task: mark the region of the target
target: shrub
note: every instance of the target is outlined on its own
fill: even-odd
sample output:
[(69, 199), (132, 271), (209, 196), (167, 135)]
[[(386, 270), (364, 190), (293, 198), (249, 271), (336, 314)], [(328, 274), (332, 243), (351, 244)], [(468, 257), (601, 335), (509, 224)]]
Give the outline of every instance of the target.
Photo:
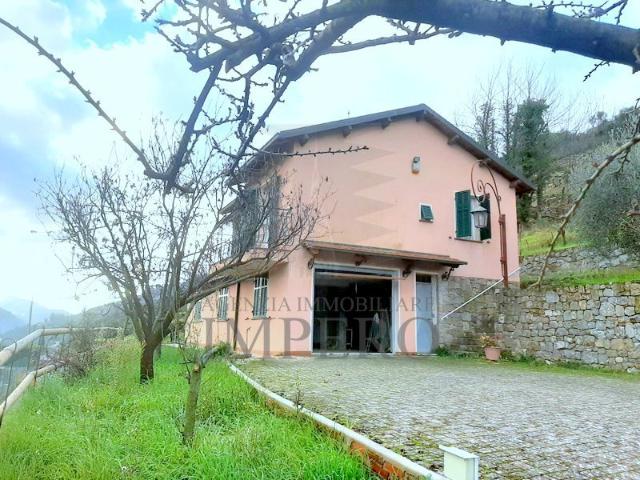
[(62, 372), (65, 379), (71, 381), (86, 376), (90, 370), (94, 368), (97, 362), (96, 356), (98, 331), (90, 328), (82, 327), (73, 330), (67, 337), (66, 341), (59, 349), (54, 356), (54, 360), (58, 363), (63, 364)]
[(435, 353), (437, 356), (442, 357), (447, 357), (451, 356), (451, 352), (449, 348), (447, 346), (441, 345), (436, 348)]
[(501, 350), (500, 355), (501, 360), (510, 361), (515, 361), (516, 357), (515, 356), (511, 350), (505, 349), (506, 350)]
[(489, 335), (483, 334), (485, 335), (480, 335), (478, 341), (482, 348), (497, 347), (498, 345), (498, 341), (497, 337)]

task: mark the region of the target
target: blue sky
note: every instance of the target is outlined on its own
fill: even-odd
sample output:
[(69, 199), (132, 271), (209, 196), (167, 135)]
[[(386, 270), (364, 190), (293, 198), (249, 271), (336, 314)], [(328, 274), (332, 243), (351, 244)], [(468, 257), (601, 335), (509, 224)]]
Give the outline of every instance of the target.
[[(89, 28), (83, 28), (82, 24), (78, 25), (78, 29), (74, 34), (74, 40), (80, 45), (85, 45), (90, 42), (106, 48), (114, 43), (121, 43), (130, 38), (142, 39), (145, 34), (153, 31), (153, 24), (149, 22), (139, 22), (130, 5), (118, 0), (109, 0), (100, 2), (104, 12), (104, 18), (97, 26), (89, 25)], [(83, 17), (87, 12), (87, 6), (92, 4), (84, 0), (65, 0), (60, 3), (67, 6), (72, 15)]]
[[(34, 179), (46, 179), (56, 167), (76, 168), (78, 160), (93, 166), (120, 160), (128, 168), (137, 168), (115, 136), (53, 69), (28, 46), (6, 30), (0, 29), (0, 56), (3, 60), (3, 73), (0, 77), (0, 264), (0, 296), (33, 297), (43, 305), (77, 311), (110, 298), (98, 282), (78, 287), (73, 279), (67, 277), (57, 257), (69, 258), (66, 249), (52, 246), (39, 217)], [(632, 75), (629, 68), (617, 66), (602, 69), (586, 84), (581, 80), (594, 61), (561, 52), (554, 54), (543, 48), (511, 43), (500, 48), (498, 40), (464, 35), (456, 39), (436, 38), (415, 46), (395, 45), (339, 56), (328, 56), (317, 62), (318, 71), (307, 75), (290, 89), (285, 102), (273, 113), (266, 136), (280, 129), (425, 102), (451, 120), (464, 120), (466, 108), (477, 84), (503, 62), (543, 69), (546, 77), (554, 79), (562, 93), (594, 108), (612, 113), (630, 104), (640, 91), (640, 75)], [(155, 34), (151, 24), (142, 24), (137, 20), (138, 0), (25, 0), (0, 3), (0, 15), (37, 34), (42, 42), (59, 55), (134, 138), (144, 135), (154, 115), (162, 114), (173, 120), (186, 116), (193, 96), (204, 79), (188, 70), (185, 60), (173, 52), (162, 38)], [(383, 24), (371, 19), (355, 32), (355, 36), (375, 36)], [(626, 13), (628, 19), (640, 18), (639, 1), (633, 0)]]

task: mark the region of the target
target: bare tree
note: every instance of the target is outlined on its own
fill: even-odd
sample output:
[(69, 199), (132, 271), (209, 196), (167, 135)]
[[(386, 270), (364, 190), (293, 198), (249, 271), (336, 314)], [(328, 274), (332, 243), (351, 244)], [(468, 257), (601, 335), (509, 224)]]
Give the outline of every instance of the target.
[(545, 114), (545, 127), (551, 130), (560, 130), (572, 132), (578, 131), (589, 116), (581, 106), (580, 98), (576, 95), (568, 95), (560, 91), (553, 78), (544, 78), (544, 68), (527, 65), (517, 69), (511, 61), (500, 65), (483, 80), (478, 83), (476, 88), (471, 94), (467, 107), (468, 122), (462, 122), (461, 126), (466, 130), (483, 146), (506, 160), (512, 157), (518, 141), (515, 122), (518, 106), (528, 101), (544, 100), (548, 107)]
[[(143, 166), (146, 175), (164, 182), (166, 191), (175, 188), (189, 193), (191, 179), (179, 180), (180, 172), (186, 164), (189, 152), (204, 134), (222, 125), (230, 127), (238, 142), (227, 152), (229, 160), (227, 175), (236, 176), (236, 167), (255, 149), (252, 144), (276, 105), (281, 101), (288, 87), (309, 71), (317, 58), (392, 43), (412, 43), (444, 34), (455, 37), (463, 32), (496, 37), (502, 42), (517, 41), (548, 47), (554, 51), (563, 50), (598, 59), (597, 68), (613, 62), (631, 66), (635, 72), (640, 66), (640, 42), (635, 29), (619, 25), (629, 0), (606, 0), (598, 4), (569, 2), (542, 2), (520, 7), (503, 1), (471, 0), (373, 0), (369, 1), (351, 0), (304, 2), (293, 0), (287, 2), (240, 0), (234, 9), (227, 0), (157, 0), (152, 3), (141, 3), (143, 21), (155, 20), (157, 30), (178, 52), (184, 55), (192, 70), (209, 72), (201, 91), (194, 98), (194, 104), (170, 153), (170, 160), (161, 170), (153, 165), (148, 152), (136, 144), (77, 79), (75, 73), (65, 68), (61, 61), (41, 46), (38, 40), (0, 17), (0, 23), (31, 44), (56, 67), (97, 111), (132, 150)], [(355, 41), (349, 39), (347, 34), (369, 17), (375, 16), (388, 19), (389, 32), (378, 37)], [(229, 101), (223, 115), (213, 115), (205, 109), (206, 102), (213, 91)], [(269, 89), (272, 93), (265, 102), (259, 102), (254, 92)], [(172, 6), (169, 17), (164, 18), (162, 14), (164, 6)], [(601, 21), (612, 18), (614, 23)]]
[(484, 147), (520, 171), (537, 185), (535, 210), (531, 195), (519, 200), (519, 219), (524, 223), (539, 215), (546, 185), (556, 166), (553, 160), (555, 137), (551, 132), (562, 132), (564, 136), (574, 134), (579, 131), (588, 115), (583, 107), (578, 94), (561, 92), (553, 78), (545, 78), (543, 69), (527, 65), (516, 68), (511, 61), (500, 65), (478, 84), (467, 106), (467, 122), (461, 122), (461, 127), (466, 130)]
[[(630, 66), (635, 73), (640, 67), (640, 41), (637, 30), (619, 24), (629, 0), (605, 0), (599, 3), (564, 1), (554, 3), (543, 0), (527, 6), (514, 5), (504, 1), (472, 0), (349, 0), (305, 2), (294, 0), (286, 2), (239, 0), (233, 8), (227, 0), (155, 0), (142, 11), (143, 20), (154, 20), (158, 31), (178, 53), (184, 55), (192, 71), (208, 71), (208, 76), (176, 138), (166, 150), (166, 161), (157, 163), (152, 152), (134, 142), (59, 58), (42, 47), (38, 40), (0, 17), (0, 23), (32, 45), (59, 70), (129, 147), (143, 166), (145, 175), (162, 183), (164, 193), (170, 201), (177, 191), (203, 198), (198, 172), (190, 166), (192, 153), (205, 138), (209, 139), (213, 150), (225, 160), (217, 182), (242, 183), (240, 166), (249, 157), (261, 151), (252, 144), (275, 107), (282, 101), (289, 86), (311, 70), (315, 61), (323, 55), (338, 54), (391, 43), (412, 43), (445, 34), (453, 38), (464, 33), (496, 37), (502, 42), (517, 41), (570, 52), (596, 59), (594, 70), (614, 62)], [(385, 18), (391, 31), (378, 37), (353, 41), (347, 35), (366, 19), (375, 16)], [(205, 107), (212, 92), (226, 104), (213, 113)], [(638, 143), (634, 135), (620, 151), (611, 153), (616, 159)], [(503, 104), (503, 110), (508, 117), (516, 106)], [(161, 16), (165, 5), (171, 5), (169, 18)], [(135, 306), (136, 299), (121, 297)], [(600, 167), (605, 168), (613, 161), (608, 159)], [(257, 91), (270, 93), (261, 99)], [(150, 190), (158, 196), (155, 185)], [(235, 142), (222, 142), (231, 137)]]
[[(41, 196), (46, 214), (59, 226), (58, 240), (74, 246), (77, 255), (69, 269), (88, 277), (99, 276), (119, 298), (141, 344), (140, 380), (144, 382), (154, 377), (154, 352), (168, 332), (178, 312), (185, 310), (187, 314), (196, 302), (224, 286), (264, 272), (287, 256), (312, 231), (319, 216), (322, 193), (302, 196), (300, 188), (286, 186), (287, 181), (274, 174), (250, 190), (233, 190), (222, 159), (215, 154), (215, 147), (209, 142), (209, 148), (190, 153), (187, 169), (191, 182), (189, 195), (177, 190), (165, 191), (162, 183), (144, 176), (124, 173), (116, 167), (107, 167), (97, 172), (84, 171), (74, 180), (68, 180), (68, 175), (58, 174), (53, 182), (43, 186)], [(169, 160), (172, 140), (165, 140), (159, 132), (146, 146), (154, 165), (160, 168)]]

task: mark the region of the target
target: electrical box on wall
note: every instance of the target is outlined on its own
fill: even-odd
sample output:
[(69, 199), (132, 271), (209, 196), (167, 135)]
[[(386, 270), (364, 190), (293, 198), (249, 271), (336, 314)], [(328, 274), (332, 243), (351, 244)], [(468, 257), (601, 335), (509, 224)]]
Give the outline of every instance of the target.
[(413, 174), (417, 174), (420, 172), (421, 166), (421, 160), (420, 156), (414, 156), (412, 162), (411, 169)]

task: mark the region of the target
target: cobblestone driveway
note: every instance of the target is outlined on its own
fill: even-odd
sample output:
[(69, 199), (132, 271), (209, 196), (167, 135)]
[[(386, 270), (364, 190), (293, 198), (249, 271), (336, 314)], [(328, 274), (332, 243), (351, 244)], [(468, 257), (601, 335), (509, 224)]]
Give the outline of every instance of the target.
[(478, 361), (430, 358), (335, 358), (286, 359), (248, 362), (242, 369), (269, 388), (291, 399), (301, 390), (304, 405), (366, 434), (383, 444), (430, 468), (439, 470), (442, 456), (437, 444), (453, 445), (480, 455), (482, 479), (640, 479), (640, 379), (598, 376), (569, 371), (540, 372), (516, 366), (484, 364)]

